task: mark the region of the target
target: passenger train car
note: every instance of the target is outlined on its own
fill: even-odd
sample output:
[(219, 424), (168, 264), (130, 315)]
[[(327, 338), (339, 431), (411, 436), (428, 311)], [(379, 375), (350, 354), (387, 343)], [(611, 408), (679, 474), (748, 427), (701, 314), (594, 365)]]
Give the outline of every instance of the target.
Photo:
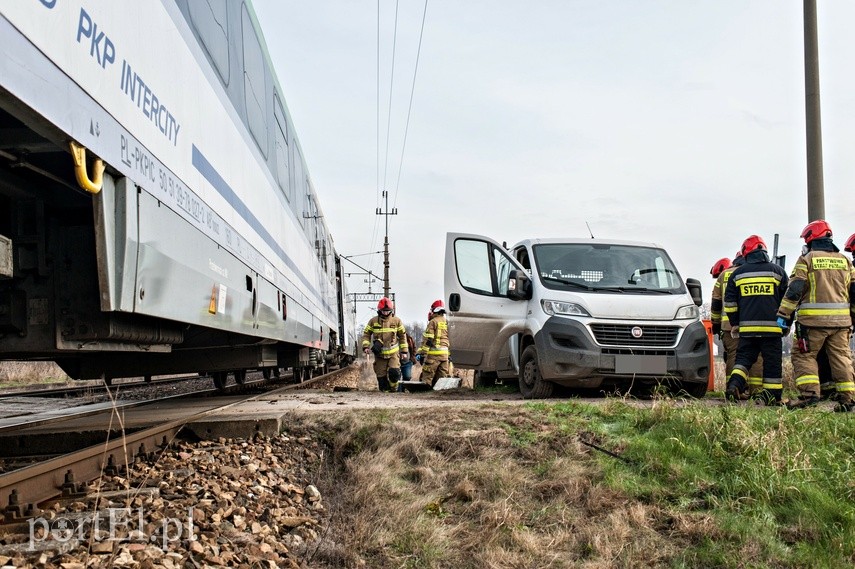
[(272, 373), (289, 366), (299, 374), (307, 369), (346, 362), (356, 354), (355, 317), (346, 292), (341, 266), (252, 6), (248, 0), (154, 0), (131, 2), (104, 0), (25, 0), (0, 3), (0, 270), (0, 359), (54, 359), (72, 378), (110, 378), (203, 371), (223, 385), (229, 372), (240, 382), (249, 368)]

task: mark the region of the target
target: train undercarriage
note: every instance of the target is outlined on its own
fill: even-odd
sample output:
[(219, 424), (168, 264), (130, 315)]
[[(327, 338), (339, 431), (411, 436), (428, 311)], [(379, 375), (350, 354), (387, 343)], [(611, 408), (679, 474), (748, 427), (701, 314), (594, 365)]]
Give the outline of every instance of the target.
[[(227, 373), (239, 380), (250, 370), (263, 370), (266, 376), (278, 375), (283, 368), (291, 368), (295, 379), (302, 380), (330, 367), (345, 364), (350, 357), (340, 353), (335, 341), (335, 331), (327, 331), (328, 349), (289, 343), (258, 336), (125, 311), (106, 311), (102, 308), (108, 269), (119, 274), (130, 267), (106, 267), (98, 243), (99, 198), (79, 189), (65, 136), (0, 90), (0, 298), (0, 359), (25, 360), (54, 360), (72, 379), (105, 379), (196, 372), (211, 374), (216, 384), (224, 384)], [(248, 295), (257, 304), (256, 290), (247, 277)], [(173, 275), (162, 275), (159, 287), (177, 286), (165, 281)], [(134, 288), (130, 293), (142, 296), (145, 290)], [(108, 168), (106, 176), (121, 176)]]

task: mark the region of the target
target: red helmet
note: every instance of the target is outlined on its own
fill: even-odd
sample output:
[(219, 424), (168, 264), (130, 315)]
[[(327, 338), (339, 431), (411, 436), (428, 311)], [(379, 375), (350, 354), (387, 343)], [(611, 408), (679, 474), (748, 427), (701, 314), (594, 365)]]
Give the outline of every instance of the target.
[(731, 261), (727, 258), (721, 258), (714, 264), (710, 271), (713, 278), (717, 278), (723, 271), (731, 266)]
[(760, 250), (767, 251), (767, 247), (764, 241), (760, 236), (756, 235), (752, 235), (746, 238), (741, 247), (741, 252), (743, 257), (756, 250)]
[(432, 313), (445, 312), (443, 301), (441, 299), (434, 301), (431, 305), (430, 310)]
[(816, 220), (809, 223), (803, 230), (800, 237), (804, 239), (807, 245), (816, 239), (832, 236), (832, 231), (826, 220)]
[(391, 311), (394, 309), (394, 304), (388, 297), (382, 297), (378, 303), (377, 308), (378, 311), (388, 310)]
[(855, 234), (852, 234), (847, 240), (845, 245), (844, 250), (848, 252), (855, 252)]

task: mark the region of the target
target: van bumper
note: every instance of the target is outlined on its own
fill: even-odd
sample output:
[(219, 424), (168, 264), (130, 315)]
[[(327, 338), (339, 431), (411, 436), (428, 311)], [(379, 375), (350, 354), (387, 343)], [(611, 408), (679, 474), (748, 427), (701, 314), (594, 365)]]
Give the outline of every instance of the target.
[[(685, 328), (677, 347), (645, 347), (623, 346), (604, 347), (596, 344), (588, 329), (581, 323), (567, 318), (551, 317), (535, 336), (539, 367), (543, 378), (558, 384), (581, 388), (595, 388), (606, 382), (622, 382), (626, 380), (648, 380), (652, 381), (666, 377), (692, 383), (707, 383), (709, 374), (709, 348), (706, 330), (700, 321), (693, 322)], [(615, 357), (622, 354), (664, 356), (668, 362), (666, 375), (637, 373), (633, 374), (617, 373), (615, 369)]]

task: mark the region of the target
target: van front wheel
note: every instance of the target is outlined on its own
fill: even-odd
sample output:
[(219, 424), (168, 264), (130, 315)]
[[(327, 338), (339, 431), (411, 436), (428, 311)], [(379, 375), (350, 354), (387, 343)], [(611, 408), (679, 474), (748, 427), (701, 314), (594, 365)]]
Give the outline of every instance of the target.
[(541, 376), (536, 349), (535, 345), (530, 345), (523, 351), (520, 362), (520, 374), (519, 385), (521, 393), (525, 399), (540, 399), (552, 397), (554, 387), (554, 383), (544, 380)]

